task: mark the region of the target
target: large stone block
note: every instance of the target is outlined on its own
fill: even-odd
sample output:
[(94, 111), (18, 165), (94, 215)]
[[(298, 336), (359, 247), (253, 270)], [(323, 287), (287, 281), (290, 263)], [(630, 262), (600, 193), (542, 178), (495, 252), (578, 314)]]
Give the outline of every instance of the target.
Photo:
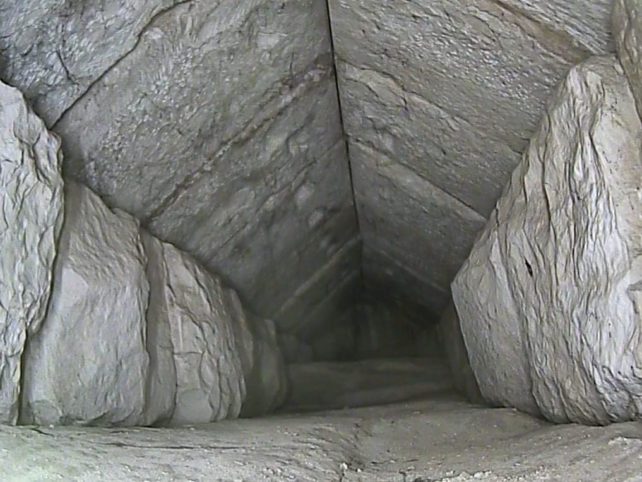
[(233, 319), (226, 305), (226, 292), (220, 281), (202, 268), (189, 256), (169, 244), (163, 244), (163, 259), (167, 266), (167, 283), (163, 294), (167, 306), (177, 379), (175, 408), (170, 423), (174, 425), (211, 422), (239, 416), (245, 392), (245, 386), (241, 361), (238, 354), (232, 325)]
[(0, 341), (0, 423), (13, 423), (17, 421), (22, 370), (21, 361), (27, 338), (37, 333), (43, 321), (50, 296), (54, 262), (63, 214), (63, 182), (60, 172), (59, 139), (47, 131), (45, 125), (30, 109), (19, 91), (0, 82), (0, 213)]
[(593, 58), (573, 69), (550, 102), (547, 112), (485, 229), (451, 287), (470, 360), (483, 396), (490, 402), (540, 412), (551, 421), (564, 422), (604, 423), (638, 418), (642, 412), (642, 363), (639, 343), (642, 234), (642, 210), (640, 204), (642, 145), (642, 125), (635, 109), (635, 100), (621, 66), (614, 56)]
[(150, 286), (149, 303), (146, 314), (146, 342), (149, 359), (149, 368), (146, 386), (145, 425), (156, 424), (160, 425), (169, 423), (175, 407), (177, 383), (176, 367), (174, 360), (174, 346), (172, 338), (172, 325), (174, 321), (166, 294), (167, 290), (172, 288), (169, 284), (169, 272), (171, 268), (165, 261), (163, 247), (164, 243), (142, 230), (141, 237), (148, 260), (146, 270), (147, 278)]
[(617, 49), (618, 55), (628, 78), (637, 103), (638, 112), (642, 117), (642, 4), (637, 0), (615, 0), (612, 19), (612, 29)]
[(21, 419), (23, 423), (52, 424), (136, 425), (143, 423), (148, 357), (145, 341), (146, 313), (149, 295), (149, 287), (146, 276), (147, 259), (140, 238), (138, 221), (121, 211), (112, 211), (88, 188), (68, 181), (65, 190), (65, 218), (56, 265), (50, 306), (41, 330), (30, 339), (25, 358)]
[(51, 126), (58, 120), (65, 111), (74, 105), (104, 73), (136, 47), (142, 35), (153, 19), (176, 4), (184, 3), (180, 0), (109, 0), (98, 3), (51, 0), (21, 0), (17, 1), (3, 1), (0, 5), (0, 31), (4, 32), (0, 38), (0, 77), (22, 90), (38, 114)]

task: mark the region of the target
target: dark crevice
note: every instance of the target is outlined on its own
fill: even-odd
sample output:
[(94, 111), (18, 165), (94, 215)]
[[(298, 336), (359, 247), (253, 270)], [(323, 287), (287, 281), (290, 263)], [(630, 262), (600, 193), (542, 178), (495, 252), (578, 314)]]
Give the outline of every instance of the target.
[[(334, 79), (338, 105), (339, 121), (345, 146), (350, 186), (357, 229), (358, 234), (361, 239), (361, 228), (360, 217), (357, 202), (352, 163), (350, 152), (350, 146), (344, 120), (341, 90), (339, 83), (339, 75), (337, 65), (337, 55), (335, 47), (331, 8), (329, 4), (330, 0), (326, 0), (328, 28), (332, 58), (332, 66), (334, 73)], [(359, 261), (359, 276), (362, 287), (365, 287), (363, 264), (362, 260)], [(361, 243), (361, 251), (363, 251), (363, 240)]]

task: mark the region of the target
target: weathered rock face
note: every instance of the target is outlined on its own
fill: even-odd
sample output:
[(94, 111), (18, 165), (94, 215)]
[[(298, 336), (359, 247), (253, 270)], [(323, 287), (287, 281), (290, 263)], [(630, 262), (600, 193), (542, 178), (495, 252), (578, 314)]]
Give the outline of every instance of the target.
[(0, 423), (16, 423), (19, 406), (20, 382), (23, 370), (21, 360), (27, 339), (37, 333), (41, 326), (50, 296), (54, 260), (57, 250), (57, 243), (63, 216), (63, 183), (60, 171), (59, 139), (47, 131), (45, 125), (30, 109), (19, 91), (0, 82), (0, 213), (0, 301)]
[(147, 260), (146, 272), (150, 287), (149, 300), (146, 315), (146, 343), (149, 360), (149, 367), (146, 388), (146, 401), (144, 415), (145, 425), (161, 425), (169, 423), (175, 408), (177, 385), (177, 376), (174, 355), (175, 350), (172, 335), (172, 325), (175, 321), (172, 310), (167, 298), (167, 290), (173, 289), (169, 283), (169, 272), (171, 268), (167, 263), (164, 256), (164, 243), (155, 238), (143, 230), (141, 236)]
[[(337, 299), (319, 300), (314, 296), (324, 288), (321, 274), (327, 272), (330, 261), (358, 236), (337, 99), (325, 2), (314, 0), (288, 0), (277, 4), (271, 0), (106, 0), (89, 4), (48, 0), (31, 0), (0, 3), (0, 77), (23, 90), (41, 115), (63, 139), (66, 173), (85, 183), (112, 205), (133, 214), (155, 235), (192, 254), (205, 267), (220, 274), (239, 291), (246, 307), (281, 324), (307, 323), (305, 318), (290, 318), (285, 306), (293, 307), (295, 292), (302, 303), (325, 303), (331, 319), (341, 315), (342, 306), (331, 306)], [(350, 251), (354, 265), (359, 263), (358, 251)], [(303, 284), (309, 288), (306, 293), (296, 293)]]
[[(474, 239), (499, 196), (537, 124), (549, 96), (570, 67), (591, 55), (610, 52), (609, 18), (612, 0), (421, 0), (399, 4), (383, 0), (329, 0), (344, 122), (354, 169), (356, 196), (365, 248), (364, 269), (366, 284), (380, 285), (379, 280), (389, 280), (379, 292), (407, 300), (420, 299), (428, 306), (424, 316), (437, 319), (449, 300), (449, 284), (469, 252)], [(414, 177), (418, 190), (398, 189), (388, 197), (380, 196), (371, 181), (375, 169), (382, 182), (401, 187)], [(382, 158), (390, 166), (384, 170), (371, 167)], [(431, 193), (432, 202), (424, 202), (422, 193)]]
[(68, 181), (65, 190), (65, 221), (57, 258), (52, 297), (47, 316), (39, 333), (31, 337), (25, 359), (24, 388), (22, 399), (21, 422), (43, 424), (84, 423), (104, 425), (142, 425), (146, 382), (149, 365), (145, 339), (146, 317), (149, 289), (145, 271), (147, 261), (140, 238), (138, 222), (126, 213), (110, 211), (100, 199), (86, 187)]
[(170, 334), (173, 348), (176, 371), (176, 401), (171, 423), (177, 425), (188, 423), (202, 423), (238, 417), (245, 394), (245, 383), (240, 359), (235, 347), (235, 336), (232, 326), (232, 317), (225, 304), (225, 291), (219, 280), (213, 277), (186, 255), (171, 245), (163, 244), (163, 258), (167, 266), (167, 283), (163, 294), (170, 320)]
[(573, 69), (549, 105), (547, 113), (475, 247), (453, 284), (453, 295), (473, 370), (485, 398), (492, 402), (540, 412), (549, 420), (605, 423), (636, 418), (642, 413), (642, 361), (640, 357), (640, 294), (642, 238), (642, 220), (639, 196), (642, 180), (640, 172), (642, 128), (629, 85), (616, 57), (597, 57)]
[(42, 121), (32, 112), (19, 91), (0, 82), (0, 185), (2, 192), (3, 227), (0, 233), (0, 266), (4, 273), (0, 298), (0, 423), (123, 425), (154, 425), (210, 422), (239, 416), (242, 409), (250, 416), (274, 410), (284, 400), (286, 385), (285, 370), (273, 323), (247, 315), (236, 293), (185, 253), (141, 230), (138, 220), (123, 211), (110, 209), (89, 188), (68, 180), (63, 193), (58, 138), (48, 132)]
[(30, 338), (26, 356), (20, 422), (42, 424), (142, 425), (177, 425), (212, 422), (243, 415), (254, 416), (272, 411), (283, 402), (287, 385), (284, 366), (273, 323), (248, 319), (235, 291), (224, 288), (220, 280), (203, 269), (190, 256), (140, 230), (137, 220), (121, 211), (112, 211), (86, 187), (68, 181), (66, 191), (66, 217), (57, 258), (51, 305), (41, 330)]
[(615, 0), (613, 14), (613, 24), (612, 29), (619, 58), (629, 79), (633, 93), (637, 102), (638, 112), (642, 116), (642, 4), (636, 0)]

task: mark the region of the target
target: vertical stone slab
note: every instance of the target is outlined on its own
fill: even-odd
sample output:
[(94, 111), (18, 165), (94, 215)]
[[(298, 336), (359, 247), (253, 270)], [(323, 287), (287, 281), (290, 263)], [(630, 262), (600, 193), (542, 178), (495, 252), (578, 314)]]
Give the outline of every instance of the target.
[(238, 417), (245, 394), (245, 385), (241, 360), (236, 350), (235, 334), (232, 325), (233, 319), (226, 306), (225, 292), (221, 282), (198, 265), (193, 259), (170, 244), (163, 243), (163, 255), (167, 268), (167, 282), (163, 295), (166, 299), (177, 379), (175, 407), (170, 423), (174, 425), (211, 422)]
[(168, 423), (171, 419), (174, 409), (176, 397), (177, 382), (174, 358), (174, 347), (171, 334), (171, 325), (172, 321), (165, 293), (169, 288), (169, 268), (165, 262), (163, 251), (163, 243), (143, 230), (141, 236), (148, 260), (146, 273), (150, 288), (149, 304), (146, 314), (146, 344), (149, 357), (149, 369), (146, 387), (145, 425)]
[(58, 138), (47, 132), (45, 125), (31, 110), (18, 90), (0, 82), (0, 313), (0, 423), (16, 423), (18, 416), (21, 378), (22, 374), (21, 360), (27, 338), (37, 333), (43, 321), (50, 296), (54, 262), (63, 214), (63, 182), (60, 172), (61, 157), (59, 153), (60, 145)]
[(146, 350), (145, 316), (149, 293), (145, 270), (147, 262), (140, 238), (138, 221), (121, 211), (111, 211), (89, 188), (68, 181), (65, 190), (65, 220), (56, 263), (52, 297), (47, 316), (41, 331), (31, 338), (26, 355), (21, 421), (25, 423), (48, 424), (135, 425), (144, 423), (145, 385), (148, 369), (148, 356)]
[[(453, 295), (471, 362), (483, 396), (491, 400), (501, 397), (502, 404), (519, 407), (528, 387), (542, 414), (551, 421), (601, 424), (638, 418), (642, 412), (642, 359), (640, 341), (640, 287), (642, 283), (642, 208), (639, 201), (642, 188), (642, 124), (635, 108), (635, 99), (616, 56), (596, 57), (573, 68), (550, 102), (539, 128), (469, 258), (453, 282)], [(505, 377), (504, 373), (515, 373), (518, 366), (529, 375)]]

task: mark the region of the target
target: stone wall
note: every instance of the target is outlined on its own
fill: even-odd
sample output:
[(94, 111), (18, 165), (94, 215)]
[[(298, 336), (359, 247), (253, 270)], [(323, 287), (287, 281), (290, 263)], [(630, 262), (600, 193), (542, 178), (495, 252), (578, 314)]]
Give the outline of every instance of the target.
[[(311, 0), (142, 0), (108, 0), (100, 2), (61, 2), (57, 0), (28, 0), (0, 3), (0, 78), (23, 91), (41, 117), (63, 139), (65, 175), (87, 184), (111, 205), (135, 215), (152, 233), (186, 251), (237, 288), (245, 304), (263, 316), (272, 317), (283, 327), (308, 324), (302, 305), (317, 304), (331, 319), (342, 315), (343, 308), (331, 306), (339, 296), (326, 286), (340, 276), (354, 277), (360, 263), (357, 226), (351, 193), (345, 145), (342, 135), (325, 1)], [(347, 294), (353, 287), (347, 282), (342, 285)]]
[(0, 185), (3, 228), (0, 233), (2, 286), (0, 293), (0, 422), (35, 424), (150, 425), (206, 423), (244, 415), (258, 415), (271, 411), (284, 401), (286, 386), (284, 366), (272, 322), (249, 314), (242, 305), (236, 293), (187, 254), (145, 232), (137, 219), (122, 210), (110, 209), (91, 189), (72, 181), (62, 179), (60, 141), (31, 110), (18, 90), (0, 82)]
[(357, 204), (364, 243), (364, 273), (371, 288), (398, 298), (424, 303), (426, 316), (437, 319), (448, 300), (449, 285), (466, 256), (533, 133), (548, 98), (570, 67), (593, 54), (613, 51), (609, 18), (612, 0), (423, 0), (399, 3), (382, 0), (329, 0), (342, 107), (353, 170)]

